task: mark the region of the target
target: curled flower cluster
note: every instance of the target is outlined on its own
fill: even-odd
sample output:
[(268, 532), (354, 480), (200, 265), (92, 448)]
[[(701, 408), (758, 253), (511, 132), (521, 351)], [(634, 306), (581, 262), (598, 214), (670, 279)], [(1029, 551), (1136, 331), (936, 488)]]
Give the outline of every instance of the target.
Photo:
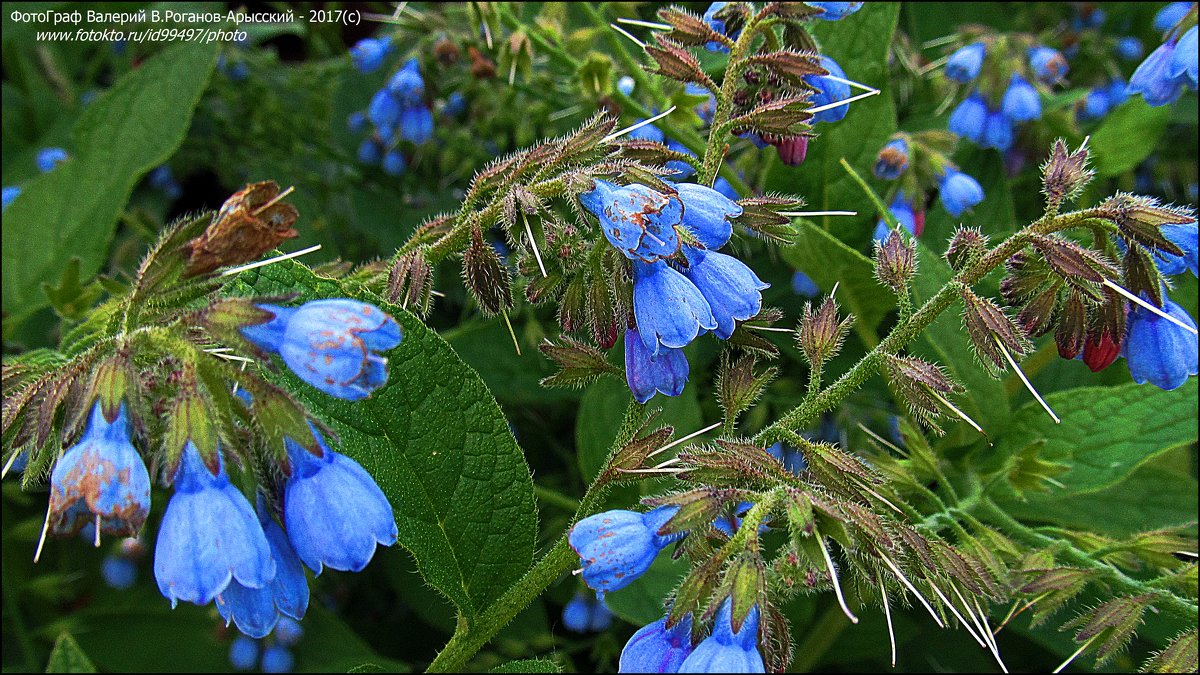
[[(425, 99), (425, 84), (416, 58), (407, 61), (372, 98), (366, 111), (353, 113), (347, 121), (351, 131), (363, 131), (370, 124), (370, 134), (361, 143), (358, 150), (358, 161), (369, 165), (380, 164), (384, 171), (391, 175), (398, 175), (406, 171), (407, 163), (399, 145), (402, 140), (419, 146), (432, 138), (434, 123), (433, 113)], [(378, 69), (389, 52), (381, 50), (376, 41), (373, 48), (360, 50), (363, 55), (355, 55), (355, 62)], [(355, 48), (362, 46), (361, 41)]]
[[(259, 491), (254, 507), (226, 471), (229, 455), (217, 441), (186, 438), (180, 447), (168, 448), (164, 481), (174, 489), (158, 530), (153, 567), (159, 590), (174, 606), (180, 601), (203, 605), (214, 602), (220, 615), (250, 637), (260, 638), (271, 632), (283, 618), (302, 619), (309, 602), (305, 565), (317, 575), (325, 568), (361, 571), (373, 556), (377, 545), (394, 545), (398, 534), (390, 504), (374, 480), (357, 462), (331, 449), (318, 429), (308, 421), (309, 439), (284, 438), (288, 462), (281, 467), (285, 479), (276, 494)], [(131, 440), (130, 412), (122, 399), (106, 404), (103, 398), (95, 401), (83, 437), (55, 463), (51, 476), (46, 532), (57, 535), (70, 535), (90, 526), (98, 543), (101, 534), (133, 537), (141, 530), (151, 510), (151, 479), (143, 458)], [(372, 305), (343, 299), (311, 302), (294, 309), (264, 305), (274, 318), (244, 329), (254, 344), (279, 354), (299, 376), (329, 394), (353, 401), (386, 382), (386, 361), (373, 351), (390, 349), (401, 341), (397, 322)], [(105, 577), (114, 588), (131, 585), (137, 573), (123, 543), (123, 555), (105, 561)], [(238, 394), (249, 406), (252, 397), (241, 389)]]
[(675, 194), (663, 193), (641, 184), (619, 186), (603, 180), (595, 180), (593, 188), (580, 195), (581, 204), (598, 218), (607, 241), (633, 262), (633, 322), (626, 334), (626, 375), (631, 390), (639, 402), (644, 402), (658, 392), (673, 396), (681, 393), (688, 374), (687, 362), (680, 350), (705, 331), (712, 331), (719, 339), (729, 339), (739, 322), (755, 316), (762, 307), (761, 290), (768, 287), (742, 261), (716, 251), (728, 242), (733, 231), (730, 219), (741, 215), (743, 207), (710, 187), (683, 183), (675, 185)]
[[(948, 125), (950, 131), (983, 147), (1007, 151), (1014, 145), (1015, 125), (1040, 119), (1042, 114), (1040, 93), (1031, 80), (1048, 85), (1060, 82), (1067, 71), (1067, 62), (1060, 52), (1047, 47), (1037, 46), (1028, 51), (1028, 71), (1009, 73), (1006, 87), (1001, 91), (982, 91), (977, 87), (952, 111)], [(965, 85), (979, 80), (984, 83), (999, 81), (994, 78), (980, 78), (989, 46), (983, 42), (977, 42), (958, 49), (949, 57), (945, 70), (947, 78)], [(998, 63), (1004, 61), (1002, 55), (996, 55), (993, 60)]]

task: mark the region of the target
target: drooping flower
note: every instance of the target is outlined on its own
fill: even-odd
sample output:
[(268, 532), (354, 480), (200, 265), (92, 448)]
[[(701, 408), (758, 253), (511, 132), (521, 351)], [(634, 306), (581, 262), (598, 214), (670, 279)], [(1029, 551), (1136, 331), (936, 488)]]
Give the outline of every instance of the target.
[(374, 94), (367, 109), (367, 118), (377, 129), (390, 129), (399, 123), (401, 114), (401, 107), (389, 90), (381, 89)]
[(303, 637), (304, 631), (297, 620), (287, 616), (281, 616), (274, 630), (274, 635), (278, 643), (288, 646), (293, 646)]
[(579, 197), (582, 204), (599, 219), (602, 231), (611, 244), (629, 258), (651, 262), (674, 254), (679, 249), (679, 238), (674, 226), (681, 224), (684, 214), (683, 204), (678, 197), (663, 194), (643, 185), (637, 184), (621, 187), (607, 181), (596, 179), (592, 190), (581, 193)]
[(96, 402), (90, 414), (88, 426), (80, 442), (68, 450), (56, 463), (51, 475), (48, 522), (49, 531), (58, 535), (73, 534), (86, 524), (98, 522), (102, 533), (113, 535), (133, 536), (140, 530), (149, 513), (151, 502), (149, 473), (138, 451), (130, 442), (129, 424), (124, 403), (119, 406), (116, 418), (110, 424), (105, 417), (100, 403)]
[(39, 150), (36, 156), (36, 167), (43, 173), (47, 173), (51, 171), (59, 164), (68, 160), (69, 156), (65, 149), (58, 147), (47, 147)]
[(986, 53), (986, 46), (981, 41), (960, 48), (950, 55), (945, 67), (945, 74), (947, 78), (964, 84), (972, 81), (979, 75)]
[(175, 491), (164, 514), (156, 542), (154, 572), (160, 591), (175, 606), (180, 600), (202, 605), (209, 603), (235, 580), (246, 588), (263, 588), (275, 578), (276, 567), (266, 535), (246, 497), (228, 479), (219, 447), (215, 454), (216, 472), (211, 471), (190, 439), (185, 445), (173, 480)]
[(759, 610), (757, 604), (751, 608), (739, 631), (735, 632), (732, 626), (732, 601), (728, 597), (718, 610), (711, 635), (702, 641), (682, 663), (678, 672), (683, 673), (765, 673), (765, 667), (758, 645)]
[(1011, 78), (1001, 102), (1001, 110), (1012, 122), (1021, 122), (1035, 120), (1041, 118), (1041, 105), (1040, 98), (1036, 89), (1018, 73), (1014, 73)]
[(240, 635), (235, 638), (231, 644), (229, 654), (229, 660), (234, 669), (247, 671), (254, 669), (258, 661), (259, 653), (259, 646), (257, 641), (244, 635)]
[(685, 247), (684, 254), (689, 264), (683, 273), (700, 291), (709, 306), (716, 325), (712, 332), (720, 339), (728, 339), (737, 327), (737, 322), (749, 319), (758, 314), (762, 306), (761, 291), (769, 287), (767, 283), (762, 282), (749, 267), (736, 258), (709, 250)]
[(1038, 46), (1029, 49), (1028, 53), (1030, 66), (1038, 80), (1048, 84), (1059, 83), (1065, 76), (1069, 67), (1067, 62), (1061, 53), (1051, 47)]
[(717, 321), (707, 300), (693, 282), (661, 260), (650, 263), (634, 260), (633, 302), (635, 319), (643, 342), (652, 353), (658, 354), (662, 348), (682, 348), (696, 338), (702, 330), (712, 330), (718, 327)]
[(1190, 10), (1193, 3), (1186, 1), (1169, 3), (1158, 11), (1155, 16), (1153, 24), (1154, 29), (1161, 33), (1165, 33), (1175, 27), (1187, 14)]
[(276, 565), (276, 574), (271, 582), (258, 588), (245, 587), (235, 579), (215, 598), (216, 607), (228, 626), (232, 620), (241, 632), (253, 638), (262, 638), (270, 633), (282, 616), (298, 619), (303, 617), (307, 609), (309, 598), (309, 590), (302, 565), (283, 530), (268, 513), (263, 497), (259, 495), (256, 509), (259, 521), (267, 539), (272, 557)]
[(907, 168), (909, 163), (908, 150), (908, 142), (903, 138), (896, 138), (889, 141), (879, 152), (873, 170), (874, 174), (878, 177), (885, 180), (894, 180), (899, 178)]
[(678, 197), (684, 208), (681, 224), (706, 248), (714, 250), (721, 248), (729, 241), (732, 233), (732, 224), (729, 220), (743, 214), (743, 208), (729, 197), (714, 189), (701, 185), (689, 183), (682, 183), (675, 186), (678, 192)]
[(375, 554), (376, 545), (391, 546), (397, 541), (398, 531), (391, 505), (372, 477), (354, 460), (330, 449), (319, 431), (309, 421), (309, 427), (322, 453), (319, 458), (288, 437), (284, 437), (292, 472), (284, 487), (283, 514), (288, 538), (300, 560), (319, 575), (324, 566), (343, 571), (361, 571)]
[[(1173, 390), (1183, 385), (1189, 377), (1198, 374), (1198, 342), (1196, 334), (1138, 305), (1133, 305), (1130, 309), (1124, 346), (1126, 360), (1132, 377), (1139, 385), (1149, 382), (1164, 390)], [(1195, 329), (1197, 324), (1181, 306), (1164, 297), (1162, 311)]]
[(688, 379), (689, 364), (681, 349), (661, 348), (656, 356), (645, 344), (635, 326), (627, 329), (625, 336), (625, 363), (627, 383), (636, 401), (644, 404), (657, 393), (662, 393), (668, 396), (677, 396), (682, 393)]
[[(717, 14), (729, 4), (728, 2), (712, 2), (702, 17), (715, 32), (725, 35), (731, 39), (735, 40), (739, 37), (741, 30), (739, 25), (735, 30), (730, 31), (725, 20), (717, 17)], [(711, 52), (728, 52), (728, 48), (716, 41), (706, 43), (706, 49)]]
[(999, 110), (988, 112), (985, 124), (983, 136), (979, 143), (981, 147), (997, 149), (1001, 151), (1007, 151), (1012, 145), (1014, 135), (1012, 121)]
[(688, 613), (670, 629), (666, 625), (666, 617), (643, 627), (633, 635), (622, 650), (619, 665), (619, 673), (676, 673), (684, 661), (692, 652), (691, 632), (693, 623), (692, 614)]
[(21, 191), (20, 187), (16, 186), (4, 186), (2, 194), (2, 208), (5, 209), (20, 195)]
[(389, 175), (396, 176), (403, 174), (406, 168), (406, 163), (403, 154), (397, 150), (391, 150), (384, 157), (381, 164), (383, 171)]
[(137, 578), (137, 566), (132, 560), (123, 556), (110, 554), (103, 559), (101, 567), (101, 575), (107, 585), (117, 590), (125, 590), (133, 586)]
[(407, 107), (401, 110), (397, 128), (399, 132), (400, 137), (417, 145), (424, 144), (432, 138), (434, 125), (433, 113), (426, 105), (420, 104)]
[(618, 590), (633, 582), (647, 570), (662, 549), (683, 537), (685, 533), (660, 534), (660, 529), (678, 512), (678, 505), (660, 506), (647, 513), (619, 510), (606, 511), (581, 520), (569, 532), (568, 541), (575, 552), (580, 556), (583, 569), (582, 578), (590, 588), (602, 593)]
[(602, 598), (598, 598), (579, 591), (564, 607), (562, 615), (563, 624), (568, 630), (577, 633), (602, 632), (612, 626), (612, 614)]
[(864, 2), (804, 2), (810, 6), (822, 10), (822, 12), (814, 15), (814, 18), (830, 21), (838, 21), (858, 11), (863, 6)]
[(974, 91), (955, 108), (951, 113), (948, 124), (949, 130), (957, 135), (977, 143), (981, 143), (988, 115), (987, 102), (978, 91)]
[(939, 186), (940, 196), (943, 205), (952, 216), (957, 217), (981, 202), (984, 198), (984, 191), (978, 182), (972, 177), (955, 169), (948, 168), (941, 178)]
[(416, 58), (412, 58), (390, 78), (386, 88), (397, 100), (400, 105), (406, 107), (418, 106), (423, 103), (424, 89), (424, 81), (419, 68), (419, 64)]
[[(813, 108), (824, 106), (844, 100), (850, 97), (850, 86), (842, 81), (846, 79), (846, 74), (833, 59), (825, 55), (821, 55), (819, 61), (821, 67), (828, 71), (828, 76), (816, 75), (807, 75), (803, 77), (804, 81), (817, 90), (810, 98), (810, 103)], [(813, 115), (811, 119), (812, 124), (823, 122), (836, 122), (841, 120), (848, 114), (849, 104), (843, 104), (824, 110)]]
[[(911, 235), (915, 236), (919, 235), (917, 224), (918, 219), (913, 207), (907, 200), (903, 192), (899, 192), (889, 206), (889, 210), (895, 218), (905, 229)], [(880, 218), (873, 233), (873, 240), (882, 243), (886, 240), (891, 231), (885, 219)]]
[(820, 289), (817, 285), (808, 275), (801, 271), (797, 270), (793, 275), (792, 282), (792, 286), (794, 293), (809, 298), (817, 297), (820, 293)]
[(402, 330), (396, 321), (374, 305), (349, 299), (311, 300), (297, 309), (265, 304), (257, 306), (275, 315), (270, 321), (262, 324), (242, 327), (242, 334), (262, 350), (278, 353), (291, 370), (304, 381), (330, 395), (347, 400), (358, 400), (366, 397), (387, 382), (386, 359), (378, 353), (392, 349), (402, 341)]
[(714, 181), (713, 189), (726, 197), (732, 201), (736, 201), (740, 196), (729, 181), (723, 177), (719, 176)]
[(1085, 98), (1082, 106), (1078, 109), (1078, 114), (1081, 120), (1096, 120), (1102, 118), (1109, 112), (1111, 105), (1109, 94), (1109, 90), (1106, 86), (1091, 89)]
[(635, 81), (630, 75), (623, 75), (618, 81), (616, 87), (624, 95), (629, 96), (633, 93), (636, 85)]
[(281, 645), (277, 644), (268, 647), (263, 651), (261, 665), (263, 672), (268, 673), (287, 673), (292, 671), (294, 666), (294, 657), (289, 649)]
[(1116, 44), (1115, 51), (1120, 58), (1127, 61), (1135, 61), (1141, 58), (1144, 53), (1144, 47), (1142, 42), (1138, 38), (1131, 36), (1127, 36), (1120, 39)]
[(358, 161), (365, 165), (374, 165), (380, 163), (382, 156), (382, 145), (376, 138), (366, 138), (360, 144), (357, 154)]
[(1179, 98), (1183, 91), (1186, 77), (1172, 76), (1172, 69), (1174, 65), (1176, 45), (1174, 41), (1168, 40), (1152, 52), (1136, 69), (1130, 79), (1128, 87), (1129, 94), (1141, 94), (1148, 105), (1156, 107), (1172, 103)]
[(1193, 26), (1178, 40), (1169, 69), (1171, 77), (1189, 86), (1193, 89), (1197, 89), (1198, 65), (1198, 26)]
[(382, 67), (386, 59), (393, 49), (390, 37), (385, 36), (381, 38), (365, 38), (357, 42), (349, 51), (355, 66), (361, 73), (372, 73)]

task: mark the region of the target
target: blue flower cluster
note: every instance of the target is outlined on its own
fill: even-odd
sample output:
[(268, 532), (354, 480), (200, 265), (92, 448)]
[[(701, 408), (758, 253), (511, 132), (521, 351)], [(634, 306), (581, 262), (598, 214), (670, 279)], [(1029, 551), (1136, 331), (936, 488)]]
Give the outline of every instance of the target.
[(732, 600), (726, 597), (717, 611), (711, 634), (693, 647), (691, 635), (693, 619), (690, 613), (672, 627), (667, 627), (665, 618), (645, 626), (634, 634), (623, 649), (620, 660), (620, 673), (765, 673), (765, 665), (758, 647), (760, 612), (757, 605), (753, 606), (739, 630), (734, 630), (732, 623)]
[[(991, 105), (988, 98), (977, 87), (952, 111), (948, 126), (950, 131), (983, 147), (1006, 151), (1012, 147), (1015, 134), (1014, 125), (1039, 119), (1042, 114), (1040, 95), (1036, 87), (1020, 72), (1012, 72), (1003, 93), (995, 91), (990, 99), (999, 103), (995, 106)], [(949, 57), (945, 70), (947, 78), (967, 85), (979, 78), (987, 52), (987, 46), (981, 41), (959, 48)], [(1051, 48), (1039, 46), (1029, 50), (1029, 68), (1035, 79), (1047, 84), (1058, 83), (1066, 73), (1067, 63), (1062, 54)]]
[[(371, 130), (369, 136), (363, 140), (358, 149), (358, 161), (368, 165), (379, 164), (388, 175), (400, 175), (408, 168), (405, 158), (398, 146), (401, 140), (420, 146), (432, 139), (434, 124), (433, 114), (425, 98), (425, 85), (417, 59), (413, 57), (392, 75), (384, 87), (374, 94), (366, 111), (351, 114), (347, 121), (351, 131), (363, 131), (370, 122)], [(359, 50), (372, 56), (355, 56), (355, 62), (378, 69), (387, 53), (375, 41), (373, 50)]]
[[(302, 618), (310, 599), (304, 565), (319, 575), (325, 566), (340, 570), (360, 571), (372, 559), (377, 545), (394, 545), (398, 534), (390, 504), (370, 475), (355, 461), (330, 449), (316, 427), (308, 423), (316, 455), (288, 436), (284, 439), (289, 460), (279, 500), (281, 520), (277, 522), (260, 492), (256, 509), (230, 479), (220, 445), (203, 452), (189, 438), (166, 473), (174, 489), (158, 531), (153, 568), (160, 592), (175, 606), (180, 600), (202, 605), (214, 602), (220, 615), (250, 637), (265, 637), (283, 617)], [(72, 534), (88, 526), (106, 535), (133, 536), (143, 527), (151, 508), (151, 480), (142, 457), (131, 441), (131, 426), (125, 404), (121, 402), (110, 420), (101, 402), (96, 401), (81, 440), (63, 454), (52, 470), (46, 530), (56, 535)], [(302, 378), (334, 396), (355, 400), (386, 381), (385, 361), (371, 350), (392, 348), (401, 340), (398, 324), (374, 306), (344, 299), (311, 302), (297, 309), (276, 308), (271, 322), (247, 328), (255, 344), (280, 353)], [(137, 569), (116, 559), (105, 562), (103, 574), (113, 587), (130, 584)]]
[(1131, 76), (1128, 88), (1129, 94), (1141, 94), (1150, 106), (1160, 106), (1172, 103), (1178, 99), (1186, 89), (1196, 90), (1198, 73), (1197, 26), (1193, 26), (1181, 36), (1175, 35), (1171, 36), (1142, 62)]
[[(605, 180), (595, 180), (592, 189), (579, 195), (582, 205), (597, 217), (607, 241), (633, 262), (633, 310), (635, 322), (626, 333), (626, 378), (636, 399), (643, 403), (658, 392), (678, 396), (687, 380), (688, 364), (680, 350), (705, 331), (712, 331), (719, 339), (729, 339), (739, 322), (755, 316), (762, 307), (761, 291), (768, 287), (742, 261), (716, 251), (728, 242), (733, 231), (730, 219), (742, 214), (742, 207), (725, 195), (709, 187), (685, 183), (675, 184), (675, 194), (663, 193), (641, 184), (618, 186)], [(697, 245), (683, 243), (681, 230)]]

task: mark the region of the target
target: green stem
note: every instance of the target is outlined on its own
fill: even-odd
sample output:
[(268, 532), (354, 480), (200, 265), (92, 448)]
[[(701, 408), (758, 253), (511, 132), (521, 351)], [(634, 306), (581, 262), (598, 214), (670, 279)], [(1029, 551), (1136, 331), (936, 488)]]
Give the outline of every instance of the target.
[[(730, 127), (729, 121), (732, 114), (733, 99), (738, 82), (746, 65), (742, 55), (750, 46), (757, 32), (755, 25), (747, 25), (731, 48), (727, 67), (723, 75), (720, 89), (716, 96), (717, 103), (703, 157), (703, 164), (696, 181), (703, 185), (712, 185), (716, 175), (724, 162), (724, 146)], [(753, 24), (754, 19), (750, 18), (749, 23)]]
[[(555, 544), (533, 567), (486, 610), (472, 621), (465, 621), (461, 615), (454, 634), (428, 668), (428, 672), (462, 672), (469, 660), (521, 611), (559, 577), (579, 564), (579, 559), (570, 546), (568, 539), (569, 528)], [(645, 420), (646, 408), (631, 400), (626, 410), (623, 424), (610, 450), (606, 466), (610, 465), (617, 452), (627, 443)], [(601, 503), (610, 484), (611, 471), (603, 471), (586, 491), (575, 512), (572, 523), (594, 512)]]
[(580, 502), (557, 491), (546, 487), (535, 485), (534, 487), (535, 497), (548, 505), (551, 505), (566, 511), (574, 513), (577, 512), (580, 506)]
[(1033, 549), (1056, 550), (1056, 556), (1069, 565), (1091, 571), (1108, 586), (1117, 594), (1134, 596), (1148, 594), (1154, 595), (1155, 606), (1186, 622), (1194, 623), (1200, 607), (1195, 603), (1136, 579), (1131, 578), (1115, 567), (1097, 560), (1072, 546), (1060, 546), (1063, 541), (1041, 533), (1021, 523), (988, 499), (978, 501), (979, 515), (1004, 529), (1015, 539)]
[(956, 301), (962, 289), (971, 286), (1026, 245), (1028, 234), (1043, 223), (1039, 222), (1015, 234), (991, 250), (978, 261), (960, 272), (946, 285), (926, 301), (916, 313), (896, 326), (891, 333), (840, 378), (820, 393), (785, 414), (775, 423), (759, 432), (755, 437), (756, 444), (771, 440), (783, 429), (801, 429), (809, 424), (821, 413), (833, 409), (874, 374), (883, 362), (885, 354), (895, 354), (904, 348), (943, 312)]

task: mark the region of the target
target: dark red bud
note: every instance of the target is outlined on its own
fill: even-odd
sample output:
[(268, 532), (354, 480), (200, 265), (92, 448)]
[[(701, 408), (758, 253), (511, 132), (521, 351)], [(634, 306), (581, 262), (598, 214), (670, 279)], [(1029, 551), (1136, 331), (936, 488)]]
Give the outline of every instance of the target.
[(808, 145), (808, 136), (795, 136), (779, 139), (773, 143), (778, 151), (781, 160), (788, 166), (798, 166), (803, 163), (806, 156)]
[(914, 211), (914, 236), (920, 237), (925, 226), (926, 213), (922, 210), (918, 211)]
[(1113, 339), (1112, 335), (1106, 332), (1097, 339), (1090, 336), (1083, 346), (1083, 362), (1094, 372), (1098, 372), (1113, 364), (1120, 352), (1120, 342)]

